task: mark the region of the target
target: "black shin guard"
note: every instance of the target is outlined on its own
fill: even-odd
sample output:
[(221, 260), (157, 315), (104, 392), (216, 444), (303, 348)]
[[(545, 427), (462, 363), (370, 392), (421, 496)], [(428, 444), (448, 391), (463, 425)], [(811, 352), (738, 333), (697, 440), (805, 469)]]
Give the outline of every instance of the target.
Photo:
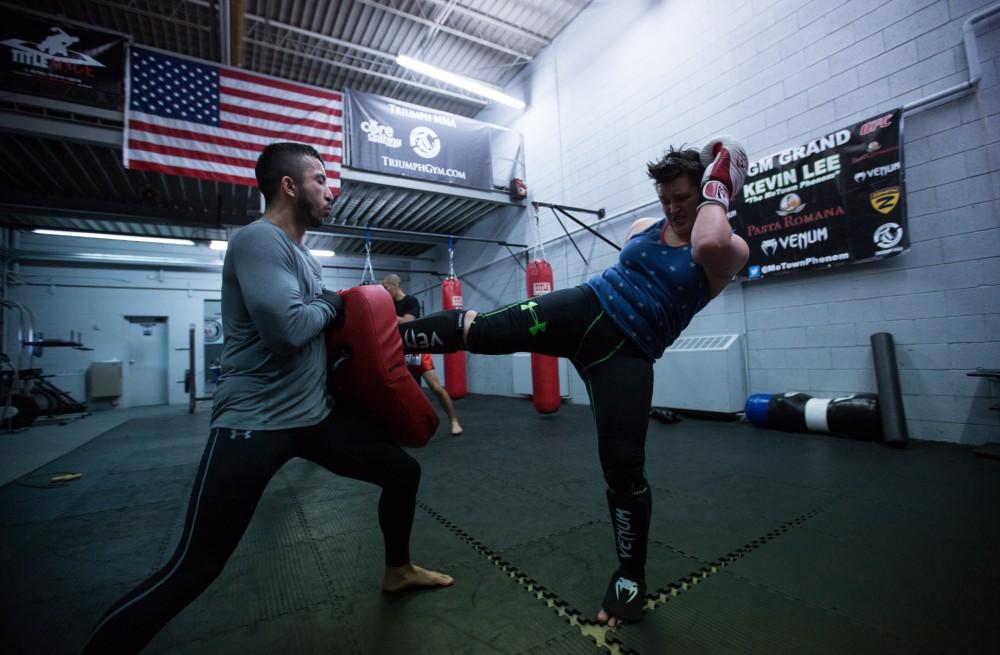
[(606, 491), (620, 567), (613, 575), (602, 606), (609, 615), (629, 621), (642, 620), (646, 591), (644, 575), (651, 510), (651, 494), (644, 480), (640, 490), (629, 493)]
[(621, 569), (638, 578), (644, 577), (644, 571), (651, 512), (651, 494), (647, 485), (644, 481), (639, 490), (630, 493), (607, 491), (607, 497), (618, 557)]
[(452, 353), (465, 348), (463, 334), (465, 310), (455, 309), (438, 312), (406, 323), (400, 324), (399, 329), (405, 352), (410, 353)]

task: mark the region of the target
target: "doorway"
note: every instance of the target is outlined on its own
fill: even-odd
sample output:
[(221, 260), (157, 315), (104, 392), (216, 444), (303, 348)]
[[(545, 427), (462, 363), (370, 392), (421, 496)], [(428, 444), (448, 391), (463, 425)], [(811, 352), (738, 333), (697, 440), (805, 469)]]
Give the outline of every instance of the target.
[(148, 317), (126, 316), (128, 348), (124, 381), (124, 406), (130, 407), (168, 404), (168, 341), (166, 317)]

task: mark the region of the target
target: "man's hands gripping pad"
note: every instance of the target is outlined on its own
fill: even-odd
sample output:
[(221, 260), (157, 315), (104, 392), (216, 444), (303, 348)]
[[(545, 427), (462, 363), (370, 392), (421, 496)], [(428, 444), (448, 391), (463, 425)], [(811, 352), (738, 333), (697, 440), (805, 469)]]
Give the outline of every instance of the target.
[(341, 293), (344, 303), (344, 323), (339, 329), (326, 331), (328, 357), (336, 357), (345, 347), (350, 353), (350, 358), (341, 366), (335, 381), (336, 387), (384, 425), (400, 445), (411, 447), (423, 447), (438, 428), (439, 418), (426, 397), (406, 368), (394, 305), (390, 296), (381, 285), (356, 286)]
[(713, 139), (701, 149), (700, 160), (706, 169), (702, 179), (702, 195), (705, 203), (713, 203), (718, 204), (728, 211), (730, 199), (735, 197), (741, 189), (747, 174), (748, 160), (744, 147), (731, 137), (723, 136)]

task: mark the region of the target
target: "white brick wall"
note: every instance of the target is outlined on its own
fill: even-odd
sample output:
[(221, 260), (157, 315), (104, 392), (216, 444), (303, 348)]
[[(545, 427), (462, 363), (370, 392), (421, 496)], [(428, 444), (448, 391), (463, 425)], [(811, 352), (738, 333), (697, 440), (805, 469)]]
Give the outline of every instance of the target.
[[(41, 358), (29, 358), (25, 366), (42, 368), (45, 374), (53, 376), (50, 381), (80, 401), (87, 401), (85, 373), (93, 361), (128, 360), (128, 336), (124, 316), (162, 316), (167, 318), (168, 346), (166, 373), (169, 382), (168, 403), (183, 404), (188, 401), (181, 382), (189, 363), (187, 347), (189, 325), (195, 325), (199, 395), (204, 377), (203, 337), (204, 301), (221, 299), (221, 265), (215, 273), (173, 268), (159, 270), (149, 267), (103, 267), (53, 263), (45, 264), (20, 263), (9, 285), (9, 299), (27, 307), (34, 315), (34, 329), (53, 339), (69, 339), (71, 330), (80, 333), (83, 342), (91, 351), (46, 347)], [(223, 255), (206, 247), (160, 246), (134, 243), (34, 235), (25, 231), (17, 234), (17, 248), (52, 253), (92, 253), (187, 259), (209, 264), (221, 262)], [(338, 267), (360, 267), (364, 258), (339, 255), (332, 259), (322, 259), (325, 286), (336, 289), (358, 285), (362, 271)], [(376, 277), (392, 271), (402, 275), (405, 286), (427, 276), (407, 274), (408, 269), (431, 269), (428, 261), (383, 257), (375, 260)], [(16, 363), (21, 350), (18, 341), (19, 312), (9, 310), (5, 350)]]
[[(770, 0), (651, 3), (640, 0), (592, 3), (510, 87), (531, 102), (523, 113), (491, 108), (480, 117), (521, 131), (525, 138), (527, 180), (533, 199), (608, 210), (601, 232), (619, 243), (635, 214), (614, 215), (647, 202), (644, 213), (657, 213), (643, 165), (671, 144), (698, 144), (717, 133), (733, 133), (745, 142), (753, 159), (947, 88), (968, 78), (961, 28), (965, 18), (991, 4), (983, 0)], [(983, 77), (978, 92), (905, 117), (904, 145), (911, 252), (886, 261), (743, 284), (734, 283), (693, 321), (686, 334), (747, 331), (751, 393), (796, 390), (825, 396), (854, 391), (876, 391), (868, 336), (877, 331), (893, 332), (911, 436), (959, 442), (1000, 441), (1000, 413), (987, 409), (1000, 395), (998, 386), (965, 375), (974, 366), (1000, 368), (1000, 63), (1000, 18), (994, 17), (977, 30)], [(466, 246), (456, 260), (469, 308), (491, 308), (524, 295), (524, 274), (502, 249)], [(590, 264), (585, 266), (550, 213), (542, 212), (541, 231), (555, 272), (557, 288), (577, 284), (615, 261), (615, 251), (584, 232), (574, 236)], [(508, 359), (471, 356), (469, 361), (470, 387), (475, 392), (511, 393)], [(534, 242), (534, 228), (527, 216), (509, 211), (476, 227), (473, 234), (503, 235), (512, 241)], [(582, 386), (573, 381), (573, 402), (586, 402)]]

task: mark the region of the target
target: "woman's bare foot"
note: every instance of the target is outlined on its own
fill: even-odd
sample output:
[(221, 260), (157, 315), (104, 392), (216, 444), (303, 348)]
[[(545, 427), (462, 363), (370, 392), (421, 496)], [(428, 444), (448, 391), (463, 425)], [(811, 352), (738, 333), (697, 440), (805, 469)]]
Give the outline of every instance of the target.
[(457, 418), (451, 418), (450, 421), (450, 432), (451, 436), (458, 436), (463, 433), (463, 429), (460, 424)]
[(395, 592), (412, 587), (425, 587), (450, 586), (454, 583), (452, 577), (442, 573), (425, 569), (411, 563), (398, 567), (386, 567), (383, 583), (383, 591), (388, 593)]
[(603, 625), (606, 624), (610, 628), (616, 628), (623, 622), (615, 617), (610, 616), (603, 608), (598, 612), (597, 619), (598, 623)]

